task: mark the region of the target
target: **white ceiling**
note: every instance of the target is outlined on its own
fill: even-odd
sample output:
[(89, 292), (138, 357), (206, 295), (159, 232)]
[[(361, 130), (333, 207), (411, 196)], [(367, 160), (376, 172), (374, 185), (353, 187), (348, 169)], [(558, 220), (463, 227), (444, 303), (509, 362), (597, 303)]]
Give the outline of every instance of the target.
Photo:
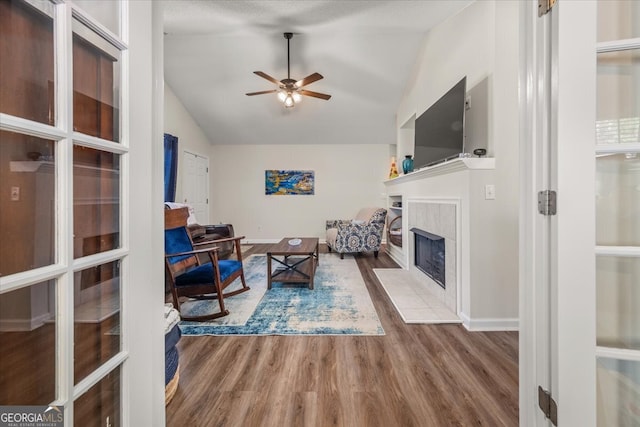
[[(314, 144), (359, 143), (392, 144), (396, 141), (395, 113), (425, 35), (430, 28), (468, 5), (471, 0), (353, 1), (177, 1), (165, 1), (165, 37), (164, 44), (165, 80), (199, 125), (213, 144)], [(291, 42), (291, 78), (297, 80), (317, 71), (325, 77), (305, 88), (332, 95), (329, 101), (306, 97), (294, 108), (286, 110), (273, 94), (246, 96), (247, 92), (275, 89), (275, 85), (252, 73), (260, 70), (279, 80), (287, 77), (287, 47), (283, 32), (295, 33)]]

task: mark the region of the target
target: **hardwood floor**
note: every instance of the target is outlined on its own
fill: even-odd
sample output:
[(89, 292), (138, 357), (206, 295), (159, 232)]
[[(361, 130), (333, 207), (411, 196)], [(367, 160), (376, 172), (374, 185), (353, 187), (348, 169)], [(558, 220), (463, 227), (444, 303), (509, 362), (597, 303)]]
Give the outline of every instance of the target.
[[(374, 275), (371, 269), (396, 267), (395, 263), (382, 251), (376, 260), (371, 253), (356, 258), (386, 334), (382, 336), (217, 336), (183, 337), (178, 345), (180, 353), (180, 386), (166, 410), (167, 426), (318, 426), (367, 426), (518, 426), (518, 332), (469, 332), (460, 325), (408, 325), (403, 322)], [(247, 254), (264, 253), (268, 245), (255, 245)]]

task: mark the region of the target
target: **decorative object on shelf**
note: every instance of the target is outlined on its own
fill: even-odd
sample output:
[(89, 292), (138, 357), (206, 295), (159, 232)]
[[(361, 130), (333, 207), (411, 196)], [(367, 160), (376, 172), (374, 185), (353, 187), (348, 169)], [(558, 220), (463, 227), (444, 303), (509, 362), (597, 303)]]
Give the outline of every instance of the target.
[(399, 247), (402, 247), (402, 216), (397, 216), (387, 223), (387, 241)]
[(265, 170), (265, 195), (314, 195), (314, 171), (286, 170)]
[(396, 202), (392, 202), (392, 207), (401, 208), (402, 208), (402, 202), (398, 201), (394, 201)]
[(396, 161), (395, 157), (392, 157), (391, 160), (390, 170), (389, 175), (389, 179), (395, 178), (399, 176), (398, 170), (397, 168)]
[(39, 152), (32, 151), (27, 153), (27, 156), (30, 160), (35, 161), (39, 160), (41, 158), (42, 154)]
[(411, 155), (406, 155), (405, 158), (402, 163), (403, 173), (405, 174), (409, 173), (413, 171), (413, 163), (414, 163)]
[(482, 148), (478, 148), (473, 151), (473, 155), (474, 154), (479, 157), (486, 155), (486, 149)]

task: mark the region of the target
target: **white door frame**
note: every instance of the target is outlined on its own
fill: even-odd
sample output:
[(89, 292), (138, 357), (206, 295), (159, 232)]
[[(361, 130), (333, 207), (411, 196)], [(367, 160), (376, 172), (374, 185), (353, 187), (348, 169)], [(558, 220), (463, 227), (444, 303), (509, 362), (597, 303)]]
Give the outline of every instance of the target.
[[(596, 1), (558, 1), (548, 15), (537, 18), (538, 1), (530, 1), (522, 5), (521, 20), (523, 31), (521, 42), (523, 55), (521, 59), (521, 182), (522, 188), (520, 237), (521, 260), (520, 265), (520, 425), (551, 425), (538, 408), (537, 385), (549, 390), (558, 407), (558, 425), (594, 426), (596, 421), (595, 372), (595, 209), (594, 201), (595, 167), (593, 156), (595, 113), (595, 55)], [(537, 213), (537, 192), (545, 189), (556, 190), (558, 197), (557, 215), (543, 216)]]
[(520, 97), (520, 186), (521, 190), (519, 232), (519, 311), (520, 323), (519, 354), (519, 409), (521, 426), (545, 425), (545, 418), (537, 404), (537, 385), (549, 390), (550, 373), (548, 313), (539, 312), (548, 309), (548, 266), (541, 261), (548, 259), (543, 255), (548, 252), (548, 242), (544, 238), (548, 232), (548, 222), (537, 213), (537, 189), (547, 187), (548, 173), (542, 169), (548, 164), (548, 123), (544, 105), (549, 103), (548, 66), (548, 19), (539, 19), (532, 0), (520, 3)]

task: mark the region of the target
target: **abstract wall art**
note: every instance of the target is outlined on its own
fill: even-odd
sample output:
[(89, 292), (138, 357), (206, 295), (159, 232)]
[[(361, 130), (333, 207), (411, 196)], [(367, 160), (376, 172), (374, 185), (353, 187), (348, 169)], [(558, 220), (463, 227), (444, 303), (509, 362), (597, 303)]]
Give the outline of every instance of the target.
[(314, 195), (314, 171), (290, 170), (265, 170), (265, 195)]

